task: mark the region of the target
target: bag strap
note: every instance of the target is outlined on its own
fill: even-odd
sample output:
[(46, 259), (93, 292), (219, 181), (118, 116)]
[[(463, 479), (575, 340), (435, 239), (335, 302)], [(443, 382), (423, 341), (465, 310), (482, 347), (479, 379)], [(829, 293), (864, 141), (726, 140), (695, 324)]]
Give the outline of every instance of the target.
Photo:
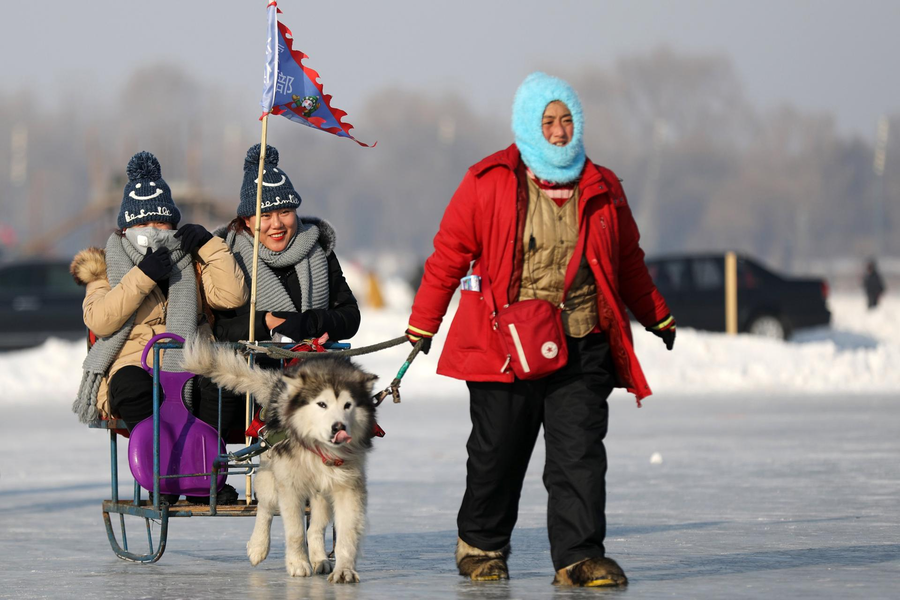
[[(483, 265), (483, 273), (481, 277), (482, 284), (481, 288), (482, 296), (487, 304), (490, 312), (492, 321), (496, 315), (496, 306), (493, 297), (489, 274), (487, 272), (487, 265)], [(482, 254), (482, 258), (484, 258), (484, 254)]]
[[(571, 258), (567, 266), (565, 277), (564, 288), (562, 298), (558, 308), (562, 310), (570, 288), (573, 283), (582, 259), (587, 236), (587, 231), (582, 236), (581, 225), (579, 222), (578, 239)], [(485, 260), (485, 253), (483, 252), (481, 257), (482, 267), (482, 294), (490, 310), (492, 319), (496, 316), (497, 310), (492, 291), (488, 266)]]

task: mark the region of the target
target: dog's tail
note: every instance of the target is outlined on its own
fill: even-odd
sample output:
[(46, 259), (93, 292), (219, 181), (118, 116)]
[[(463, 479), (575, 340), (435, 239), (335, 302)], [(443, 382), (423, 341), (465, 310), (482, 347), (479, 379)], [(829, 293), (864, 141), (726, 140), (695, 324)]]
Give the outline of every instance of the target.
[(183, 355), (183, 367), (187, 371), (208, 377), (219, 386), (241, 393), (252, 393), (262, 405), (266, 405), (271, 395), (284, 386), (281, 375), (278, 371), (266, 370), (250, 366), (245, 358), (241, 357), (232, 349), (214, 346), (198, 336), (186, 346)]

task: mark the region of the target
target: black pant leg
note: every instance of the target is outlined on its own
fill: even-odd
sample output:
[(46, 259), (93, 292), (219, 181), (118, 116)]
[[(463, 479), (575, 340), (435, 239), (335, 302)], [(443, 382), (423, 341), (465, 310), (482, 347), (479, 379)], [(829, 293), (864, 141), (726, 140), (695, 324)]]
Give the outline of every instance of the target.
[(467, 486), (458, 517), (459, 538), (472, 546), (487, 551), (497, 551), (507, 545), (516, 522), (521, 489), (528, 464), (541, 424), (543, 408), (540, 396), (534, 393), (532, 384), (517, 381), (512, 384), (469, 382), (472, 429), (467, 445)]
[(548, 491), (548, 529), (553, 565), (558, 570), (588, 557), (601, 557), (605, 555), (604, 541), (606, 532), (605, 505), (606, 498), (605, 481), (607, 462), (604, 440), (608, 425), (608, 397), (612, 390), (614, 371), (605, 339), (601, 334), (593, 334), (579, 340), (569, 340), (570, 360), (566, 368), (549, 377), (544, 404), (544, 432), (546, 447), (544, 483)]
[[(199, 382), (195, 386), (195, 390), (200, 390), (198, 395), (195, 391), (194, 413), (196, 417), (213, 427), (217, 429), (219, 422), (219, 387), (207, 377), (198, 377)], [(237, 394), (227, 389), (222, 389), (222, 407), (221, 424), (223, 437), (227, 437), (228, 432), (232, 430), (244, 431), (245, 427), (245, 396)]]
[(124, 420), (130, 432), (136, 424), (153, 414), (153, 377), (141, 367), (130, 365), (120, 368), (111, 378), (109, 384), (110, 405), (112, 413)]

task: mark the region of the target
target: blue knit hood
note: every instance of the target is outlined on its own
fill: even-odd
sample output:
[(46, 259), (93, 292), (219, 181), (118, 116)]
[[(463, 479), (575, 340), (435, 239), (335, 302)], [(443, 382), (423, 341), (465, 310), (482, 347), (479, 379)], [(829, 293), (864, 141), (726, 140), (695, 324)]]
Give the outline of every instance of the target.
[[(512, 128), (517, 146), (525, 163), (538, 178), (555, 183), (569, 183), (578, 179), (585, 163), (585, 155), (583, 143), (583, 113), (581, 103), (574, 89), (563, 80), (538, 71), (527, 76), (516, 92), (512, 113)], [(561, 147), (551, 144), (544, 138), (542, 130), (542, 118), (547, 105), (556, 100), (565, 103), (572, 115), (574, 124), (573, 137), (567, 145)]]

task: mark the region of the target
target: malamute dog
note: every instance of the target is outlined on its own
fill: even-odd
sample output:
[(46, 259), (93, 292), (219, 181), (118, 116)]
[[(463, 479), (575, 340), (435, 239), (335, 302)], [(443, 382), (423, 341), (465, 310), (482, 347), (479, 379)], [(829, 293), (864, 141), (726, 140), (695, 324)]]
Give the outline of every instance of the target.
[[(348, 359), (340, 357), (318, 357), (306, 360), (284, 372), (249, 367), (246, 360), (227, 348), (217, 348), (205, 342), (195, 340), (185, 352), (184, 365), (186, 370), (209, 377), (218, 385), (243, 393), (250, 392), (267, 410), (267, 426), (273, 430), (284, 429), (289, 437), (271, 450), (256, 477), (257, 516), (253, 533), (247, 545), (248, 558), (254, 567), (266, 558), (270, 548), (270, 528), (275, 509), (279, 510), (284, 523), (286, 544), (286, 568), (291, 577), (330, 573), (328, 580), (335, 583), (359, 582), (355, 569), (357, 553), (365, 525), (366, 493), (365, 462), (372, 440), (375, 409), (371, 399), (375, 376), (362, 370)], [(324, 531), (333, 514), (336, 532), (334, 570), (325, 551)], [(311, 509), (307, 554), (304, 542), (304, 509), (308, 499)]]

